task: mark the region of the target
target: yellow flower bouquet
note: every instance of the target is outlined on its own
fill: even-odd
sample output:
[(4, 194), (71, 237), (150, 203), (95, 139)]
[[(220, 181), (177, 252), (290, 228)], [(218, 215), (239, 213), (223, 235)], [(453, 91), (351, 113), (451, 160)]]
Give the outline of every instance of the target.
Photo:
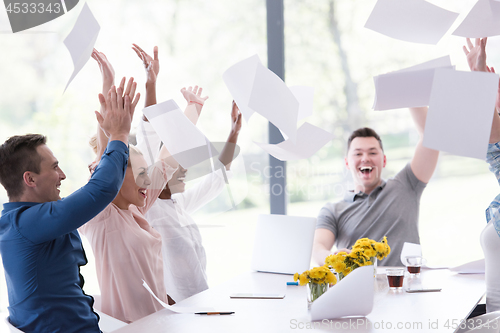
[(374, 265), (377, 259), (381, 260), (386, 257), (391, 252), (390, 247), (387, 243), (387, 239), (385, 236), (381, 242), (377, 242), (368, 238), (364, 238), (357, 240), (350, 253), (342, 252), (330, 255), (325, 259), (325, 265), (331, 268), (337, 272), (340, 280), (346, 276), (356, 268), (369, 265)]
[(300, 274), (296, 272), (294, 276), (294, 281), (299, 281), (300, 286), (308, 285), (308, 307), (318, 298), (324, 293), (328, 290), (329, 286), (336, 284), (337, 280), (335, 276), (331, 271), (327, 265), (319, 267), (315, 267)]

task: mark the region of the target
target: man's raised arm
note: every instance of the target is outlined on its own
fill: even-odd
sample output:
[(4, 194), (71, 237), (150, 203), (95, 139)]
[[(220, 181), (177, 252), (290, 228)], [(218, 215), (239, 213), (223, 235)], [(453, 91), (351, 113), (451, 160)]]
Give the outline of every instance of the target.
[(419, 135), (419, 140), (416, 147), (414, 155), (411, 162), (411, 167), (412, 171), (417, 178), (419, 180), (424, 183), (428, 183), (433, 174), (436, 167), (439, 155), (439, 151), (432, 149), (423, 146), (423, 141), (425, 125), (428, 109), (428, 107), (417, 107), (409, 109)]
[(116, 90), (113, 86), (105, 101), (106, 112), (103, 114), (96, 111), (96, 117), (103, 131), (109, 134), (110, 140), (98, 166), (87, 184), (69, 196), (61, 200), (42, 203), (25, 210), (21, 216), (19, 223), (23, 230), (23, 236), (35, 243), (41, 243), (52, 240), (75, 230), (97, 215), (114, 199), (121, 187), (127, 166), (128, 154), (128, 137), (135, 107), (138, 97), (133, 101), (131, 97), (124, 92), (122, 85)]

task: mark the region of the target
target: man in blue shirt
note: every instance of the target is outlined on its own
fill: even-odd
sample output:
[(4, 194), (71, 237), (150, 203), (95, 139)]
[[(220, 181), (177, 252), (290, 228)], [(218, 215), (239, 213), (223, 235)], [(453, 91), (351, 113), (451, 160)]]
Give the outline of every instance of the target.
[(45, 143), (46, 137), (36, 134), (10, 137), (0, 148), (0, 182), (7, 191), (9, 202), (5, 203), (0, 220), (0, 252), (2, 256), (9, 296), (9, 320), (14, 326), (26, 332), (100, 332), (98, 325), (99, 316), (92, 311), (93, 299), (82, 291), (84, 280), (78, 268), (87, 263), (79, 235), (76, 229), (94, 217), (114, 199), (122, 184), (128, 161), (128, 137), (131, 121), (139, 96), (132, 101), (135, 91), (135, 84), (130, 83), (123, 97), (123, 83), (117, 90), (113, 86), (106, 99), (101, 95), (101, 113), (95, 112), (102, 129), (109, 134), (110, 141), (98, 167), (87, 184), (62, 200), (59, 195), (59, 186), (66, 177), (60, 168), (57, 160)]

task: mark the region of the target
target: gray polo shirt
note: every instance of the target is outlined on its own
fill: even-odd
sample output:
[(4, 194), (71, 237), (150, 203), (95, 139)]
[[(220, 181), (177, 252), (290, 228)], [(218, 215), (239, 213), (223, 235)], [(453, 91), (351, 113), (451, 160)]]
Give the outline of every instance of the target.
[(391, 248), (390, 255), (377, 264), (387, 266), (401, 266), (400, 255), (404, 242), (419, 243), (418, 224), (420, 198), (426, 184), (417, 179), (411, 169), (410, 162), (393, 178), (383, 182), (368, 195), (362, 192), (355, 194), (352, 190), (346, 194), (343, 200), (335, 203), (327, 203), (320, 211), (317, 222), (317, 229), (329, 229), (335, 236), (335, 245), (339, 248), (350, 248), (358, 239), (366, 237), (380, 242), (385, 235)]

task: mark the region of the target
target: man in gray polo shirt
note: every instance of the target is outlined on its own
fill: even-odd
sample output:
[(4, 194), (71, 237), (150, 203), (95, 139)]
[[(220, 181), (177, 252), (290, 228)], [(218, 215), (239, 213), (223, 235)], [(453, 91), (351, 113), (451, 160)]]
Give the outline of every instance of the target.
[(353, 132), (348, 141), (348, 149), (345, 163), (352, 175), (355, 187), (354, 191), (349, 191), (341, 201), (334, 203), (327, 203), (321, 210), (318, 216), (313, 248), (313, 260), (320, 265), (324, 265), (324, 259), (329, 255), (334, 244), (339, 249), (350, 248), (358, 239), (366, 237), (379, 241), (386, 235), (392, 252), (379, 264), (387, 266), (401, 266), (400, 255), (404, 242), (420, 243), (418, 231), (418, 221), (420, 197), (436, 166), (439, 152), (422, 146), (427, 107), (409, 109), (420, 136), (413, 158), (395, 177), (386, 181), (381, 178), (382, 169), (386, 166), (386, 158), (380, 138), (376, 132), (369, 128), (362, 128)]

